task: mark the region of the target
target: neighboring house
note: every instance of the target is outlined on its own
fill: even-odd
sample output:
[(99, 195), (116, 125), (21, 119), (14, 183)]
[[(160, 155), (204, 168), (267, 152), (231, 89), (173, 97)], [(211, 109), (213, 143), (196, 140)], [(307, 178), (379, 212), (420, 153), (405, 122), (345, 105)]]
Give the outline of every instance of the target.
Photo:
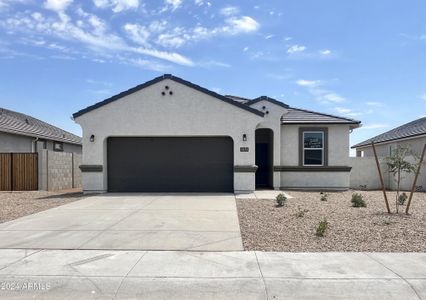
[(320, 189), (343, 190), (349, 188), (349, 133), (360, 125), (360, 121), (290, 107), (286, 104), (265, 96), (253, 100), (232, 96), (223, 96), (177, 77), (166, 74), (79, 111), (73, 115), (74, 119), (83, 128), (83, 162), (80, 167), (83, 172), (83, 189), (87, 192), (102, 191), (127, 192), (250, 192), (258, 188), (291, 189)]
[(390, 155), (392, 151), (398, 147), (409, 147), (415, 154), (420, 155), (422, 151), (423, 147), (426, 143), (426, 116), (393, 129), (357, 144), (351, 147), (356, 149), (356, 157), (373, 157), (374, 155), (371, 142), (374, 141), (378, 157), (386, 157)]
[[(381, 187), (375, 161), (374, 154), (371, 142), (375, 143), (376, 152), (379, 159), (385, 187), (392, 190), (396, 190), (396, 180), (388, 170), (386, 159), (393, 153), (391, 152), (399, 147), (405, 147), (410, 149), (416, 157), (421, 155), (423, 148), (426, 143), (426, 117), (424, 117), (405, 124), (357, 144), (351, 147), (356, 149), (356, 153), (357, 157), (351, 157), (350, 162), (352, 167), (351, 178), (351, 187), (355, 189), (361, 187), (364, 189), (377, 189)], [(421, 168), (416, 184), (416, 189), (420, 191), (426, 191), (426, 161), (424, 161)], [(414, 180), (414, 174), (409, 174), (403, 173), (401, 179), (401, 190), (411, 190)], [(416, 162), (417, 158), (411, 157), (406, 158), (412, 162)]]
[(0, 108), (0, 153), (27, 153), (36, 152), (43, 149), (51, 150), (59, 152), (65, 152), (82, 153), (82, 145), (81, 138), (71, 133), (27, 115), (2, 108)]

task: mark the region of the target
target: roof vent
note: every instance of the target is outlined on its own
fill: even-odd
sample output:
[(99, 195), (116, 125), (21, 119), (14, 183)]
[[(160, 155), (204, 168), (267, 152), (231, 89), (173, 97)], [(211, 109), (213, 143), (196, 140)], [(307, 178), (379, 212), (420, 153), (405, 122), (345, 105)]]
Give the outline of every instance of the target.
[(27, 124), (29, 124), (29, 121), (27, 117), (25, 120), (26, 125)]

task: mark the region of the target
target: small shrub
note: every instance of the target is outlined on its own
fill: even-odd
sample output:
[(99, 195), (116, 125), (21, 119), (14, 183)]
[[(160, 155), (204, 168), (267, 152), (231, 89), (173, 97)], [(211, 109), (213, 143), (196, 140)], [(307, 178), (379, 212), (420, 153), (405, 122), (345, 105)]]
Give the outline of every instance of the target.
[(365, 201), (364, 200), (362, 195), (357, 193), (353, 193), (355, 194), (352, 194), (352, 200), (351, 198), (352, 206), (355, 207), (365, 207), (367, 206)]
[(320, 221), (316, 229), (316, 236), (321, 237), (323, 237), (324, 236), (326, 231), (328, 227), (328, 223), (325, 217), (324, 219)]
[(384, 220), (383, 223), (385, 225), (390, 225), (394, 223), (393, 221), (389, 220)]
[(285, 202), (287, 201), (287, 197), (282, 193), (281, 193), (276, 196), (276, 198), (277, 206), (280, 207), (284, 206)]
[(408, 199), (408, 197), (406, 193), (405, 192), (400, 195), (399, 196), (398, 201), (399, 205), (404, 205), (406, 200)]
[(296, 217), (300, 218), (304, 217), (305, 213), (309, 211), (310, 210), (304, 209), (303, 210), (299, 207), (297, 208), (298, 210), (296, 213)]
[(328, 199), (328, 194), (326, 193), (320, 192), (321, 197), (320, 198), (321, 201), (327, 201)]

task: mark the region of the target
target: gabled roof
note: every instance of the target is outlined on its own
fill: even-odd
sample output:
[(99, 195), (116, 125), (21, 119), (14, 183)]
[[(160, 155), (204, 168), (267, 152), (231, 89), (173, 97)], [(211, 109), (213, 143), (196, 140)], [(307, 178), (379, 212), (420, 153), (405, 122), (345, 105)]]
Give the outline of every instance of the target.
[(275, 99), (271, 98), (267, 96), (261, 96), (259, 97), (254, 99), (248, 103), (247, 104), (251, 106), (252, 105), (258, 102), (263, 101), (267, 101), (276, 105), (280, 106), (284, 108), (289, 108), (289, 105), (286, 104), (282, 102)]
[(251, 100), (248, 98), (240, 97), (238, 96), (226, 95), (226, 97), (247, 105), (250, 106), (261, 101), (267, 101), (274, 104), (287, 109), (287, 113), (284, 114), (281, 119), (282, 124), (349, 124), (356, 125), (354, 127), (359, 127), (361, 122), (353, 119), (336, 116), (334, 115), (321, 113), (297, 108), (293, 108), (286, 104), (278, 100), (266, 96), (262, 96)]
[(263, 113), (257, 110), (250, 107), (207, 89), (178, 77), (174, 76), (170, 74), (165, 74), (149, 81), (134, 87), (128, 90), (111, 97), (95, 104), (79, 111), (73, 114), (74, 118), (78, 117), (86, 113), (96, 109), (117, 100), (157, 83), (163, 80), (168, 79), (172, 80), (179, 83), (194, 89), (198, 91), (209, 95), (217, 99), (238, 107), (242, 109), (255, 114), (262, 117), (265, 115)]
[(352, 146), (351, 148), (355, 148), (369, 145), (372, 142), (376, 143), (380, 143), (397, 140), (399, 139), (420, 136), (426, 134), (426, 117), (421, 118), (405, 124), (381, 134)]
[(230, 95), (223, 95), (226, 97), (234, 101), (245, 104), (250, 101), (252, 101), (251, 99), (238, 96)]
[(296, 108), (292, 108), (290, 107), (287, 113), (282, 116), (282, 123), (285, 124), (302, 124), (300, 123), (307, 124), (354, 124), (357, 128), (361, 122), (353, 119), (341, 117), (329, 114), (322, 113)]
[(82, 139), (78, 136), (47, 123), (27, 115), (6, 109), (0, 107), (0, 132), (4, 132), (8, 133), (40, 138), (57, 141), (81, 145)]

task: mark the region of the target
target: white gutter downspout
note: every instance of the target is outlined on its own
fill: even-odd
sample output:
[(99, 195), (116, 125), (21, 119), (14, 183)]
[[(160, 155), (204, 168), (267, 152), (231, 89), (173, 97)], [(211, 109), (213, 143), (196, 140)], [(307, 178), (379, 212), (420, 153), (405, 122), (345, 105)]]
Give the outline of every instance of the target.
[(38, 137), (36, 138), (32, 141), (32, 152), (35, 153), (36, 151), (36, 143), (38, 142), (39, 138)]

